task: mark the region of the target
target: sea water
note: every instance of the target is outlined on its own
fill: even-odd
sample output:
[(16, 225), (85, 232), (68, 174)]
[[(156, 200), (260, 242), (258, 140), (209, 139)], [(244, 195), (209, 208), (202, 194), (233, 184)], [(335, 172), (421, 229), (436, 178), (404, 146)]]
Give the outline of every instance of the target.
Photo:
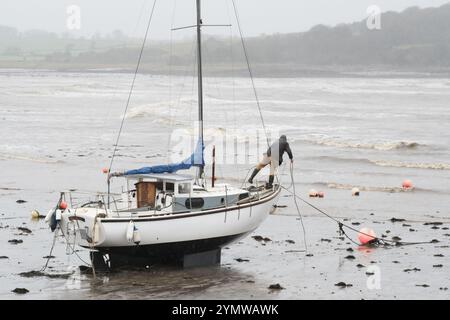
[[(433, 78), (287, 78), (279, 79), (259, 78), (255, 79), (260, 109), (257, 105), (250, 80), (246, 78), (219, 78), (207, 77), (205, 81), (204, 121), (207, 145), (210, 138), (238, 132), (244, 136), (250, 132), (264, 132), (261, 119), (262, 113), (266, 131), (275, 134), (286, 134), (294, 154), (294, 178), (298, 195), (306, 197), (311, 188), (325, 192), (325, 199), (312, 201), (337, 217), (363, 220), (366, 225), (396, 217), (420, 223), (434, 219), (448, 222), (450, 191), (450, 80)], [(198, 116), (196, 79), (191, 76), (171, 76), (139, 75), (128, 106), (125, 112), (133, 75), (125, 73), (62, 73), (51, 71), (0, 70), (0, 223), (1, 255), (10, 257), (0, 261), (0, 280), (8, 283), (0, 289), (0, 297), (18, 297), (9, 292), (16, 287), (28, 286), (33, 297), (51, 297), (54, 291), (64, 293), (63, 297), (93, 298), (96, 294), (91, 282), (82, 282), (81, 290), (70, 291), (64, 281), (44, 278), (37, 281), (20, 277), (17, 273), (40, 269), (51, 246), (52, 236), (44, 222), (29, 222), (30, 210), (37, 209), (44, 215), (58, 199), (60, 190), (77, 189), (81, 194), (106, 190), (106, 176), (100, 171), (109, 166), (122, 119), (124, 123), (113, 164), (113, 170), (124, 170), (171, 162), (174, 151), (173, 136), (177, 129), (194, 134)], [(243, 266), (232, 259), (238, 255), (248, 255), (256, 241), (248, 237), (243, 243), (232, 246), (226, 259), (233, 270), (203, 277), (204, 287), (232, 286), (232, 279), (245, 284), (249, 276), (260, 284), (256, 292), (246, 284), (247, 296), (266, 297), (265, 281), (273, 276), (272, 269), (263, 267), (259, 274), (241, 274)], [(298, 227), (282, 219), (295, 220), (297, 212), (286, 192), (279, 202), (289, 207), (279, 210), (280, 216), (270, 216), (272, 228), (265, 223), (261, 229), (282, 241), (289, 236), (295, 238), (298, 246), (303, 247)], [(220, 180), (240, 185), (267, 147), (263, 144), (249, 156), (250, 161), (232, 162), (222, 161), (216, 170)], [(335, 233), (335, 225), (319, 223), (320, 215), (309, 207), (301, 205), (310, 227), (310, 241), (321, 239), (314, 231), (318, 225), (324, 236)], [(65, 246), (61, 239), (54, 268), (63, 271), (81, 262), (72, 256), (65, 258)], [(167, 297), (164, 291), (186, 275), (180, 272), (158, 274), (168, 285), (152, 293), (157, 296)], [(285, 154), (285, 164), (279, 168), (281, 182), (288, 187), (290, 182), (288, 159)], [(309, 296), (329, 297), (331, 291), (323, 292), (323, 280), (317, 290), (310, 288)], [(415, 190), (406, 192), (400, 186), (405, 178), (413, 181)], [(19, 235), (16, 228), (25, 224), (34, 231), (28, 236)], [(193, 292), (181, 290), (175, 296), (202, 296), (202, 290)], [(359, 198), (351, 197), (351, 189), (356, 186), (362, 191)], [(15, 246), (8, 243), (11, 238), (25, 238), (23, 243)], [(113, 279), (120, 288), (126, 284), (120, 276)], [(299, 287), (284, 296), (295, 299)], [(283, 251), (284, 247), (271, 250), (272, 257)], [(421, 240), (421, 235), (407, 233), (414, 240)], [(264, 260), (265, 250), (253, 258)], [(185, 280), (187, 288), (196, 281)], [(259, 177), (263, 181), (268, 173), (262, 172)], [(121, 185), (116, 183), (113, 190), (120, 191)], [(15, 202), (19, 199), (28, 201), (22, 205)], [(189, 275), (197, 281), (200, 275)], [(126, 292), (114, 297), (127, 297)], [(81, 257), (88, 258), (85, 252), (80, 252)]]

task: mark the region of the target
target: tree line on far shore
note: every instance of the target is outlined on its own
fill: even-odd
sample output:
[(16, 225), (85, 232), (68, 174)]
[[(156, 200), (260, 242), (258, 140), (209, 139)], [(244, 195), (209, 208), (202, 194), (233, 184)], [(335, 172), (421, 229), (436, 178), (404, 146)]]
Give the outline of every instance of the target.
[[(450, 68), (450, 3), (437, 8), (429, 8), (423, 9), (412, 7), (400, 13), (388, 12), (381, 14), (381, 30), (369, 30), (365, 20), (349, 24), (343, 24), (333, 27), (318, 25), (306, 32), (285, 34), (264, 35), (245, 39), (252, 62), (258, 65), (272, 65), (274, 70), (279, 66), (295, 66), (300, 69), (306, 66), (319, 69), (356, 67), (373, 69), (378, 67), (388, 69), (392, 67), (406, 70), (445, 69)], [(128, 38), (119, 31), (107, 36), (98, 35), (91, 38), (78, 38), (41, 31), (18, 32), (15, 28), (0, 26), (0, 60), (2, 68), (9, 64), (15, 67), (26, 66), (30, 61), (43, 65), (76, 66), (81, 67), (106, 66), (118, 68), (127, 68), (135, 63), (141, 40)], [(171, 43), (164, 41), (149, 41), (142, 63), (163, 69), (170, 65), (176, 68), (193, 64), (195, 60), (194, 39)], [(233, 64), (239, 68), (245, 65), (241, 44), (239, 38), (206, 37), (204, 41), (205, 63), (213, 68)]]

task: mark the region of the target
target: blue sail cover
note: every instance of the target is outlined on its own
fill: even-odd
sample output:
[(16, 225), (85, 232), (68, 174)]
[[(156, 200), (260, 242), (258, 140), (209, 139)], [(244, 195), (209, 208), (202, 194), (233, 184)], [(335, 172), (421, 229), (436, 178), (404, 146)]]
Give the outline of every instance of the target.
[(153, 174), (170, 173), (174, 173), (180, 170), (187, 170), (194, 166), (201, 167), (205, 166), (204, 157), (204, 147), (203, 143), (199, 140), (196, 148), (193, 154), (182, 162), (178, 163), (163, 165), (158, 165), (149, 167), (145, 167), (138, 169), (126, 171), (123, 175)]

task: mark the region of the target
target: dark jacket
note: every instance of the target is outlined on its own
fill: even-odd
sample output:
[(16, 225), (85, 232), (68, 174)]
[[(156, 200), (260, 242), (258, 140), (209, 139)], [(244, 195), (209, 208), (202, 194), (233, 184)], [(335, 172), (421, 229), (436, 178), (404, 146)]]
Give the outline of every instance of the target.
[(273, 143), (269, 149), (267, 151), (267, 156), (269, 156), (270, 157), (272, 152), (272, 148), (279, 148), (279, 164), (281, 165), (283, 161), (283, 156), (286, 151), (288, 155), (291, 160), (293, 159), (293, 155), (291, 150), (289, 144), (286, 139), (286, 138), (281, 137), (278, 142)]

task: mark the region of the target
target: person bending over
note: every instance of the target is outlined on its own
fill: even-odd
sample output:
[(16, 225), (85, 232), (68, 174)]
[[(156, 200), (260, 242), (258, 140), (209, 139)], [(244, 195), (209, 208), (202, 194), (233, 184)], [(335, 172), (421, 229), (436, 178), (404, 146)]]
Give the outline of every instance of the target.
[(260, 170), (266, 166), (270, 164), (270, 169), (269, 182), (268, 187), (271, 188), (273, 184), (274, 179), (275, 171), (278, 166), (282, 164), (283, 160), (283, 156), (286, 151), (290, 159), (291, 163), (293, 163), (293, 155), (286, 137), (287, 136), (283, 135), (275, 142), (268, 148), (267, 152), (263, 154), (263, 158), (257, 165), (248, 181), (251, 184), (253, 184), (253, 180)]

